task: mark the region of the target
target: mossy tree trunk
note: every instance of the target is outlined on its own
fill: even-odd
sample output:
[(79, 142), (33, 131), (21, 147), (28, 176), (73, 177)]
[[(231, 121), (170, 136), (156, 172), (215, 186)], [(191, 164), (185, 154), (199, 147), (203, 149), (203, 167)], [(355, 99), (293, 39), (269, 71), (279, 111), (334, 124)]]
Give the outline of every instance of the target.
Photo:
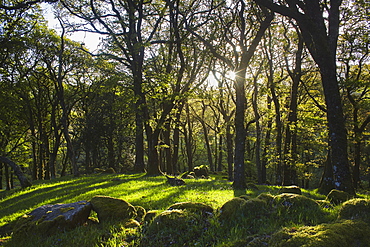
[(258, 4), (278, 13), (296, 20), (301, 32), (306, 45), (312, 56), (319, 68), (321, 76), (327, 110), (327, 117), (329, 132), (329, 144), (331, 148), (331, 162), (333, 167), (334, 181), (335, 188), (347, 192), (351, 194), (355, 194), (351, 172), (349, 166), (347, 147), (347, 136), (341, 99), (338, 82), (336, 74), (336, 58), (337, 42), (339, 33), (340, 13), (340, 6), (343, 0), (333, 0), (325, 2), (318, 0), (299, 0), (290, 1), (286, 4), (279, 4), (269, 0), (253, 0)]

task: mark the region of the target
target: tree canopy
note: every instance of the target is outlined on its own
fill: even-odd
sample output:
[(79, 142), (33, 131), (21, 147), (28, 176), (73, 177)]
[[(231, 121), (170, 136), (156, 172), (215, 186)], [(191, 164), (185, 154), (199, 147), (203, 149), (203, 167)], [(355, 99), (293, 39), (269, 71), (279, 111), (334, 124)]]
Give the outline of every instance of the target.
[[(34, 179), (49, 179), (68, 174), (78, 175), (111, 168), (117, 172), (145, 172), (149, 175), (178, 174), (206, 165), (213, 172), (225, 173), (228, 179), (234, 181), (235, 190), (247, 188), (249, 182), (317, 187), (324, 193), (333, 188), (346, 191), (352, 194), (366, 182), (370, 182), (369, 166), (370, 152), (369, 130), (370, 114), (369, 14), (367, 1), (348, 0), (316, 1), (224, 0), (98, 1), (62, 1), (5, 1), (0, 8), (0, 156), (9, 158), (18, 164)], [(88, 31), (100, 37), (100, 48), (92, 52), (80, 41), (72, 41), (70, 34)], [(49, 28), (40, 7), (41, 2), (48, 3), (61, 27), (55, 30)], [(1, 174), (7, 172), (7, 165), (1, 165)]]

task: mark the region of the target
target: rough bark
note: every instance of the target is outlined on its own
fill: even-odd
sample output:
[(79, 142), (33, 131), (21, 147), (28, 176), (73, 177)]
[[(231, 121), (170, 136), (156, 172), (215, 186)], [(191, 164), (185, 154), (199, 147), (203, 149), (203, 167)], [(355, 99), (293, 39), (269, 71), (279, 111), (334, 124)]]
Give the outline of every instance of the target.
[[(334, 184), (335, 188), (347, 192), (351, 194), (355, 194), (351, 172), (349, 166), (347, 147), (347, 137), (340, 93), (336, 73), (336, 56), (337, 42), (339, 31), (339, 8), (342, 2), (341, 0), (331, 0), (326, 9), (321, 7), (319, 0), (298, 0), (288, 1), (288, 5), (277, 4), (269, 0), (255, 0), (256, 3), (280, 14), (295, 19), (302, 33), (303, 38), (313, 58), (319, 67), (321, 76), (327, 110), (327, 116), (329, 131), (329, 144), (331, 148), (331, 162), (333, 166), (334, 180)], [(325, 17), (323, 11), (328, 9), (328, 29), (325, 23)]]
[(303, 40), (300, 34), (298, 33), (299, 38), (298, 47), (297, 51), (295, 55), (295, 68), (291, 71), (288, 66), (288, 61), (286, 62), (289, 74), (291, 78), (292, 82), (288, 114), (288, 120), (285, 131), (284, 153), (283, 180), (283, 184), (286, 185), (297, 184), (296, 171), (295, 164), (297, 160), (297, 133), (296, 129), (297, 125), (297, 117), (298, 97), (298, 93), (299, 83), (301, 79), (302, 72), (301, 69), (303, 48), (304, 46)]

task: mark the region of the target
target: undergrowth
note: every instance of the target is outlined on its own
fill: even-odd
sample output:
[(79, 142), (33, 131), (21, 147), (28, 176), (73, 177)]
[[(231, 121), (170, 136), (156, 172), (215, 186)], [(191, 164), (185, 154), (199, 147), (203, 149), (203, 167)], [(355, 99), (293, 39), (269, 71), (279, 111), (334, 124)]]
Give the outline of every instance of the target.
[[(76, 178), (72, 177), (64, 177), (49, 181), (36, 181), (32, 187), (25, 189), (18, 189), (0, 192), (0, 229), (5, 229), (19, 217), (44, 204), (69, 203), (85, 200), (89, 200), (96, 195), (101, 195), (113, 197), (125, 200), (135, 206), (141, 206), (148, 210), (164, 211), (171, 205), (180, 202), (203, 202), (216, 210), (215, 214), (207, 219), (207, 223), (188, 224), (187, 229), (180, 233), (182, 239), (192, 239), (188, 246), (234, 246), (229, 243), (253, 239), (257, 236), (267, 236), (285, 227), (297, 227), (335, 221), (338, 214), (338, 206), (327, 207), (323, 206), (321, 210), (319, 219), (308, 220), (308, 213), (318, 213), (318, 211), (306, 212), (302, 211), (302, 217), (293, 218), (276, 205), (271, 204), (272, 211), (268, 213), (254, 217), (254, 212), (247, 213), (252, 221), (251, 227), (245, 227), (242, 219), (230, 219), (227, 223), (221, 222), (217, 219), (218, 210), (228, 201), (232, 199), (236, 193), (232, 190), (231, 183), (215, 175), (210, 179), (192, 179), (186, 180), (186, 185), (174, 187), (167, 185), (165, 176), (149, 177), (143, 174), (121, 175), (93, 175)], [(135, 229), (127, 229), (120, 225), (107, 222), (100, 224), (89, 223), (69, 231), (51, 236), (46, 239), (40, 239), (34, 235), (22, 240), (7, 240), (4, 246), (27, 246), (31, 247), (54, 246), (143, 246), (142, 234), (150, 230), (145, 224)], [(255, 198), (261, 194), (270, 195), (278, 195), (279, 186), (272, 186), (258, 185), (258, 189), (246, 190), (244, 194), (245, 200)], [(320, 194), (315, 190), (302, 190), (303, 195), (314, 200), (324, 200), (325, 196)], [(173, 229), (167, 228), (160, 233), (164, 236), (174, 234)], [(275, 216), (279, 214), (286, 214), (285, 222), (277, 221)], [(202, 227), (202, 234), (198, 236), (189, 236), (185, 234), (193, 234)], [(3, 239), (10, 238), (0, 230)], [(168, 246), (184, 246), (174, 243), (169, 243)], [(96, 218), (96, 213), (90, 216)], [(150, 246), (155, 246), (149, 241)], [(165, 246), (162, 242), (161, 246)]]

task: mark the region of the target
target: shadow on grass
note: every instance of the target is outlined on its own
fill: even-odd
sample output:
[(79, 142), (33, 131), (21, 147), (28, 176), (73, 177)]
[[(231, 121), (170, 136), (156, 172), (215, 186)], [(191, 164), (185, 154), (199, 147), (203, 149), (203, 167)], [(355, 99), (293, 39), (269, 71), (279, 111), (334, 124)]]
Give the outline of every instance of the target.
[[(4, 193), (0, 193), (0, 222), (0, 226), (15, 219), (28, 210), (31, 211), (36, 208), (45, 204), (66, 203), (76, 202), (82, 200), (90, 200), (93, 196), (100, 195), (109, 196), (123, 199), (136, 206), (143, 206), (146, 210), (154, 209), (163, 210), (175, 203), (184, 201), (201, 202), (205, 203), (215, 208), (220, 207), (234, 196), (238, 196), (247, 194), (253, 197), (262, 192), (270, 191), (272, 188), (264, 187), (257, 191), (233, 191), (230, 181), (218, 179), (192, 179), (186, 180), (186, 185), (173, 187), (167, 184), (165, 176), (158, 176), (150, 177), (143, 174), (129, 174), (125, 175), (115, 174), (113, 175), (91, 175), (77, 178), (71, 177), (61, 178), (50, 181), (36, 181), (31, 188)], [(120, 178), (116, 181), (112, 181), (112, 178)]]

